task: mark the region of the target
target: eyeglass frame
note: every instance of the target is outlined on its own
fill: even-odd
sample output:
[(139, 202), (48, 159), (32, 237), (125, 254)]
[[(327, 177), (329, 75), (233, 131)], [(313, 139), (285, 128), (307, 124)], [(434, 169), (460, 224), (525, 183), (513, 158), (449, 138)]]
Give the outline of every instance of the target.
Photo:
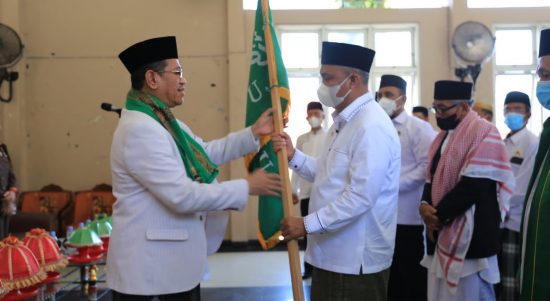
[[(443, 109), (440, 109), (436, 107), (437, 106), (432, 104), (432, 105), (430, 108), (431, 111), (435, 114), (443, 114), (448, 111), (464, 102), (465, 101), (460, 100), (456, 100), (453, 105), (450, 106)], [(473, 101), (470, 100), (466, 102), (469, 104)]]
[(160, 74), (165, 73), (172, 73), (178, 75), (178, 76), (181, 80), (183, 77), (183, 69), (179, 69), (177, 70), (155, 70), (153, 71)]

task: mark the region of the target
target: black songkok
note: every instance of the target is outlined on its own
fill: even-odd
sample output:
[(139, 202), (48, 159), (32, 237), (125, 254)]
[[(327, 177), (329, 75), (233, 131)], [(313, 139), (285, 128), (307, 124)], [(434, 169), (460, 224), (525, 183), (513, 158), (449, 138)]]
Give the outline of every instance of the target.
[(539, 52), (538, 57), (547, 56), (545, 55), (550, 55), (550, 29), (545, 29), (541, 31), (540, 40)]
[(505, 99), (504, 104), (513, 103), (521, 103), (525, 104), (529, 109), (530, 107), (530, 99), (528, 95), (522, 92), (516, 91), (512, 91), (507, 94)]
[(308, 103), (307, 107), (307, 111), (311, 110), (318, 109), (322, 111), (323, 111), (323, 108), (321, 103), (319, 102), (311, 102), (309, 103)]
[(382, 75), (380, 84), (380, 88), (387, 86), (391, 86), (396, 87), (400, 89), (405, 93), (406, 92), (407, 82), (402, 78), (398, 76), (394, 75)]
[(130, 73), (131, 74), (135, 72), (139, 68), (148, 64), (168, 59), (178, 58), (176, 39), (173, 35), (164, 37), (155, 38), (136, 43), (123, 51), (119, 54), (119, 58)]
[(421, 113), (425, 116), (428, 116), (428, 109), (426, 107), (420, 106), (415, 106), (412, 111), (413, 113), (417, 113), (417, 112)]
[(359, 69), (369, 73), (375, 55), (375, 51), (365, 47), (345, 43), (323, 42), (322, 51), (321, 64), (326, 65), (333, 65), (344, 66)]
[(434, 99), (439, 100), (463, 100), (467, 101), (471, 100), (472, 88), (472, 83), (455, 81), (446, 80), (442, 80), (435, 83), (434, 94)]

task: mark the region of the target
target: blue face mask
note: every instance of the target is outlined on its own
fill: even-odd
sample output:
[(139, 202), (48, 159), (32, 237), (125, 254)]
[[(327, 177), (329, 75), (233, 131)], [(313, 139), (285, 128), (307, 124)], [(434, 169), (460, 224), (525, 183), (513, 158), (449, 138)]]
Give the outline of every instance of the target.
[(537, 81), (536, 94), (538, 99), (541, 105), (545, 108), (549, 110), (550, 110), (550, 81), (539, 81), (538, 83)]
[(511, 112), (512, 113), (507, 113), (505, 116), (505, 121), (504, 119), (505, 124), (509, 127), (511, 131), (516, 131), (520, 129), (524, 126), (524, 117), (522, 114)]

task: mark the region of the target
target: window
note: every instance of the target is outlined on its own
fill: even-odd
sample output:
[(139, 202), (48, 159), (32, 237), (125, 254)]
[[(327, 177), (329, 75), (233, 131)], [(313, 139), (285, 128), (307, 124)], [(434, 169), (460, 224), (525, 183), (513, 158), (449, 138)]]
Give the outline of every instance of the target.
[[(272, 10), (285, 9), (337, 9), (341, 7), (341, 1), (331, 0), (272, 0), (268, 2)], [(258, 2), (258, 0), (243, 0), (243, 9), (248, 10), (256, 10)]]
[(449, 0), (417, 0), (413, 1), (409, 0), (385, 0), (385, 8), (392, 8), (396, 9), (407, 8), (407, 9), (414, 8), (436, 8), (447, 7), (449, 4)]
[(536, 97), (535, 89), (538, 78), (536, 74), (537, 58), (539, 34), (543, 26), (521, 26), (523, 27), (502, 25), (496, 27), (495, 36), (496, 36), (494, 68), (495, 72), (494, 84), (495, 110), (494, 115), (496, 125), (503, 137), (510, 131), (504, 123), (504, 117), (503, 113), (504, 101), (507, 93), (513, 91), (519, 91), (529, 95), (531, 102), (531, 117), (527, 126), (529, 130), (538, 135), (541, 131), (543, 122), (550, 114), (541, 107)]
[[(338, 9), (342, 8), (345, 1), (341, 0), (270, 0), (270, 7), (272, 10), (285, 9)], [(387, 0), (383, 1), (383, 8), (401, 9), (399, 8), (434, 8), (447, 7), (449, 0), (417, 0), (413, 1), (409, 0)], [(255, 10), (257, 6), (258, 0), (243, 0), (243, 9), (248, 10)], [(348, 7), (353, 8), (355, 5), (345, 5), (346, 9)], [(535, 1), (537, 0), (530, 0)]]
[[(311, 130), (306, 120), (306, 112), (307, 102), (318, 101), (317, 92), (320, 83), (319, 72), (322, 41), (343, 42), (373, 48), (376, 52), (375, 60), (371, 69), (370, 78), (370, 92), (377, 91), (382, 74), (394, 74), (403, 77), (407, 82), (407, 95), (406, 110), (410, 113), (412, 109), (418, 102), (418, 89), (416, 48), (416, 25), (403, 24), (399, 25), (350, 25), (340, 26), (336, 25), (318, 26), (279, 26), (278, 30), (283, 60), (288, 72), (292, 103), (287, 131), (295, 141), (299, 135)], [(333, 110), (326, 107), (325, 128), (329, 127), (332, 122), (331, 114)]]
[(515, 0), (468, 0), (466, 5), (470, 8), (494, 8), (517, 7), (550, 7), (550, 0), (519, 0), (521, 1)]

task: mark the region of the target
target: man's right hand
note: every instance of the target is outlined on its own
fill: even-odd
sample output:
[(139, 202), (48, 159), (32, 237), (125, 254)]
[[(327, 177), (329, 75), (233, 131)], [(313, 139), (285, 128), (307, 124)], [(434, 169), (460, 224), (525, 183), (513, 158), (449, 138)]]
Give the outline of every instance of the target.
[(256, 170), (248, 176), (249, 194), (252, 195), (265, 195), (278, 196), (282, 190), (282, 187), (280, 177), (278, 174), (270, 173), (265, 172), (262, 168)]
[(427, 227), (429, 231), (435, 231), (440, 230), (441, 226), (441, 224), (437, 215), (437, 209), (434, 207), (426, 203), (421, 203), (419, 208), (419, 212)]
[(277, 152), (284, 148), (286, 148), (287, 152), (287, 159), (290, 161), (294, 155), (295, 151), (290, 137), (287, 133), (283, 132), (281, 133), (276, 133), (272, 134), (272, 142), (274, 151)]

